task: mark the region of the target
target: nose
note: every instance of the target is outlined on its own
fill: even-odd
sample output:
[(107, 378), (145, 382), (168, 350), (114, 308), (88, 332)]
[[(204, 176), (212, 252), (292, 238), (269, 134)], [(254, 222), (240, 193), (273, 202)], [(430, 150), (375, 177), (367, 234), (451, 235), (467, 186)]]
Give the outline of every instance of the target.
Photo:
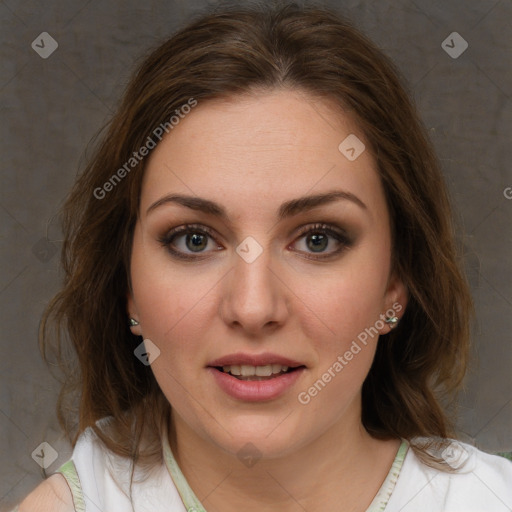
[(269, 249), (265, 248), (261, 254), (253, 261), (249, 262), (235, 253), (233, 257), (235, 267), (227, 275), (223, 282), (221, 309), (221, 315), (224, 321), (230, 328), (234, 328), (252, 337), (264, 336), (274, 331), (284, 324), (289, 313), (289, 291), (278, 272), (274, 267)]

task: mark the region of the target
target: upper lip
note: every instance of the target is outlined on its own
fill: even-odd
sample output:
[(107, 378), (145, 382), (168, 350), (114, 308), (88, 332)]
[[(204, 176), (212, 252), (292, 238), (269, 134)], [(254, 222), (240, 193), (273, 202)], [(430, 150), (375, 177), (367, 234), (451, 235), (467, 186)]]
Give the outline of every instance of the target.
[(207, 366), (212, 367), (216, 367), (236, 365), (264, 366), (272, 364), (280, 364), (284, 366), (293, 367), (306, 366), (301, 363), (286, 357), (277, 354), (269, 353), (257, 354), (235, 353), (221, 357), (210, 362)]

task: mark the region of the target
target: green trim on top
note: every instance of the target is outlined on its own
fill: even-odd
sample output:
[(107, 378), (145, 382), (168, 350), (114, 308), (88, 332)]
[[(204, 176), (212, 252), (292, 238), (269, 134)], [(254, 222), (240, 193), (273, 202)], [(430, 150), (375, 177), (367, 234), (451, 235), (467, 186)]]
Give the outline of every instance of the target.
[(187, 512), (206, 512), (205, 508), (190, 487), (185, 477), (181, 471), (172, 453), (167, 436), (165, 433), (163, 439), (163, 453), (165, 462), (171, 477), (179, 493)]
[[(206, 512), (205, 508), (190, 487), (185, 477), (179, 467), (174, 457), (166, 434), (163, 435), (163, 453), (165, 462), (171, 477), (179, 493), (187, 512)], [(381, 512), (385, 511), (387, 504), (396, 484), (409, 447), (409, 442), (406, 440), (402, 440), (392, 465), (384, 482), (366, 512)]]
[(65, 478), (70, 488), (72, 495), (74, 506), (76, 512), (86, 512), (85, 502), (83, 496), (83, 494), (78, 474), (77, 473), (76, 468), (72, 459), (63, 464), (57, 471), (61, 473)]
[(389, 472), (386, 478), (374, 499), (366, 511), (367, 512), (383, 512), (386, 508), (397, 481), (410, 444), (406, 439), (402, 441)]
[[(75, 512), (86, 512), (85, 503), (79, 478), (73, 460), (71, 459), (65, 463), (54, 473), (61, 473), (66, 480), (71, 491), (72, 495)], [(19, 504), (17, 506), (9, 512), (19, 512)]]

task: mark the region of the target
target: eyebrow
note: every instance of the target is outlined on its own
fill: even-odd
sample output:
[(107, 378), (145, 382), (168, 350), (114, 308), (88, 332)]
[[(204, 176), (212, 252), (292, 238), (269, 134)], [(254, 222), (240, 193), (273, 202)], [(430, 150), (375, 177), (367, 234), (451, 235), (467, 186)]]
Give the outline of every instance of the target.
[[(279, 221), (307, 211), (319, 206), (324, 205), (340, 200), (347, 200), (357, 205), (362, 209), (367, 211), (368, 209), (364, 202), (352, 193), (341, 190), (333, 190), (328, 192), (314, 195), (304, 196), (284, 202), (279, 208), (277, 216)], [(203, 212), (220, 218), (229, 222), (229, 218), (225, 209), (220, 205), (210, 200), (195, 196), (182, 195), (178, 194), (170, 194), (161, 198), (151, 205), (146, 211), (146, 215), (158, 207), (165, 204), (172, 203), (176, 203), (191, 209)]]

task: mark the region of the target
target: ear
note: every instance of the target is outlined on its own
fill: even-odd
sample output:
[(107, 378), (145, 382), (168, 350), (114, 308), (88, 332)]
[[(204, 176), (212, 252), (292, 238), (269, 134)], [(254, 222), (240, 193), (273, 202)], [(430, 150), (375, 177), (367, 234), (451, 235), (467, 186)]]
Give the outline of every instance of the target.
[[(383, 304), (384, 310), (381, 316), (382, 319), (388, 318), (393, 316), (397, 317), (399, 323), (404, 314), (408, 300), (408, 291), (403, 281), (395, 271), (390, 276), (384, 298)], [(392, 324), (385, 323), (384, 327), (380, 330), (380, 334), (388, 334), (393, 328)]]
[[(128, 291), (127, 300), (127, 308), (128, 316), (127, 321), (129, 326), (130, 318), (140, 322), (138, 313), (132, 293)], [(135, 335), (142, 336), (142, 331), (140, 323), (135, 326), (130, 326), (131, 332)]]

